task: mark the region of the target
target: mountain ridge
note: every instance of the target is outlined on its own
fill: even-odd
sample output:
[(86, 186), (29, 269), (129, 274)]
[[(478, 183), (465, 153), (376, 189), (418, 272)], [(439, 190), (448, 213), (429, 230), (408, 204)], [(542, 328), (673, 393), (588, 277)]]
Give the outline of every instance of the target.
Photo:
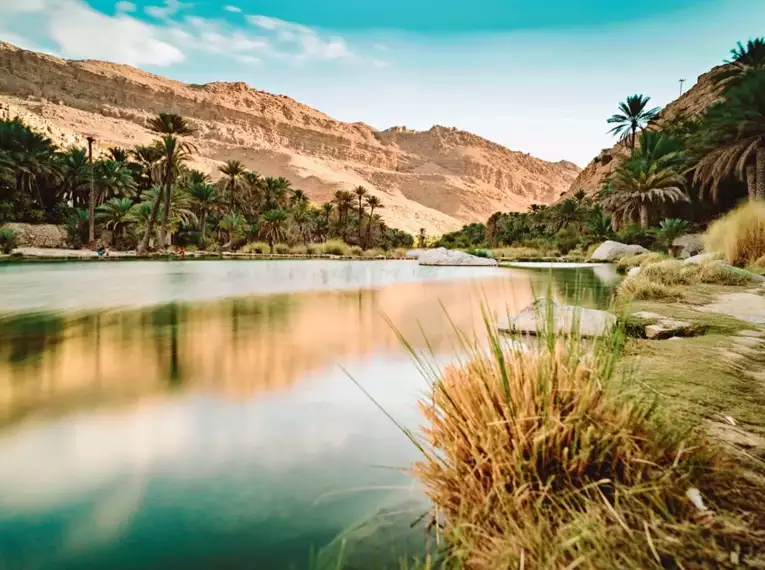
[(550, 203), (568, 187), (580, 169), (568, 161), (548, 162), (508, 148), (467, 131), (436, 125), (423, 132), (395, 126), (381, 131), (360, 122), (345, 123), (285, 95), (273, 94), (253, 88), (243, 82), (188, 84), (118, 63), (89, 60), (66, 60), (0, 43), (0, 106), (8, 117), (18, 115), (34, 127), (42, 129), (60, 145), (83, 144), (86, 136), (95, 136), (98, 148), (147, 144), (156, 137), (145, 128), (149, 117), (163, 111), (185, 115), (197, 130), (194, 142), (200, 151), (191, 164), (213, 174), (225, 159), (236, 159), (266, 176), (285, 176), (317, 202), (329, 201), (336, 190), (364, 185), (386, 205), (380, 212), (388, 224), (413, 232), (423, 226), (429, 234), (451, 231), (468, 222), (483, 221), (496, 211), (526, 210), (531, 203)]

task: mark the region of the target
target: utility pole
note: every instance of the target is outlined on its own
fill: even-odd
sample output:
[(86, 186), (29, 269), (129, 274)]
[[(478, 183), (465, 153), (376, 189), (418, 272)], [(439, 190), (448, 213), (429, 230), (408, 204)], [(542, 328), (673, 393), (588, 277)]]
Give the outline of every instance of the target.
[(95, 193), (94, 178), (93, 163), (92, 146), (95, 139), (91, 136), (87, 136), (88, 148), (88, 157), (90, 168), (90, 181), (89, 204), (89, 215), (88, 244), (95, 242), (95, 223), (94, 219), (95, 211)]
[(683, 91), (684, 81), (685, 83), (686, 79), (681, 79), (679, 80), (680, 86), (680, 94), (682, 97)]

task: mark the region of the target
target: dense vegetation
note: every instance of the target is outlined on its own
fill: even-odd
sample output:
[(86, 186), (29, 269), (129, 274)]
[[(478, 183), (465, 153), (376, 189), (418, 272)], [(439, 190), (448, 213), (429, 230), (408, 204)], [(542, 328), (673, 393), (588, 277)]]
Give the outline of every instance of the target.
[[(61, 150), (48, 138), (17, 120), (0, 121), (0, 222), (18, 222), (67, 224), (73, 246), (98, 243), (99, 238), (118, 249), (137, 249), (141, 254), (161, 244), (232, 250), (259, 239), (265, 240), (272, 252), (277, 244), (299, 247), (303, 244), (322, 243), (335, 239), (365, 249), (411, 247), (413, 236), (386, 226), (378, 213), (385, 205), (361, 186), (352, 191), (338, 191), (332, 201), (319, 206), (312, 204), (302, 190), (295, 188), (284, 178), (265, 177), (248, 170), (238, 160), (230, 160), (218, 168), (221, 176), (216, 183), (205, 173), (186, 167), (196, 149), (188, 138), (195, 131), (183, 117), (162, 113), (150, 121), (149, 126), (159, 137), (155, 144), (138, 146), (132, 149), (111, 148), (104, 154), (90, 159), (88, 148), (76, 147)], [(11, 243), (13, 236), (5, 235), (2, 243)]]
[(578, 247), (582, 252), (593, 243), (608, 237), (649, 247), (665, 245), (681, 231), (698, 229), (742, 200), (765, 200), (765, 39), (755, 39), (732, 50), (731, 57), (713, 78), (721, 98), (698, 116), (661, 119), (656, 108), (649, 108), (650, 98), (642, 95), (632, 95), (619, 105), (619, 112), (607, 120), (614, 126), (610, 132), (620, 136), (622, 143), (610, 160), (619, 160), (617, 167), (598, 194), (589, 198), (582, 191), (549, 207), (534, 205), (525, 213), (494, 213), (485, 224), (472, 224), (441, 238), (439, 244), (447, 247), (480, 248), (511, 246), (554, 247), (563, 255)]

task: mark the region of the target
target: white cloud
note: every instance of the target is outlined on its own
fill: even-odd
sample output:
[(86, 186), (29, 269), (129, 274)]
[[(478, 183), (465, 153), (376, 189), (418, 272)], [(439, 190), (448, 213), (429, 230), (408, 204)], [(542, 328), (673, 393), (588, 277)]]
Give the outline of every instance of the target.
[(230, 5), (226, 5), (228, 6), (224, 6), (224, 10), (234, 13), (241, 13), (242, 9), (236, 6)]
[(178, 13), (185, 5), (178, 0), (165, 0), (165, 6), (148, 6), (144, 8), (145, 13), (146, 13), (154, 18), (163, 20), (168, 19)]
[(134, 3), (127, 1), (120, 1), (115, 4), (115, 10), (120, 13), (129, 13), (137, 11), (137, 7)]
[(246, 65), (259, 65), (262, 61), (261, 59), (253, 56), (247, 55), (234, 55), (233, 58), (237, 61)]
[(185, 57), (182, 51), (172, 44), (161, 39), (157, 29), (145, 23), (124, 14), (111, 17), (95, 10), (79, 0), (66, 0), (54, 8), (49, 9), (50, 18), (49, 27), (50, 39), (59, 45), (59, 50), (64, 57), (79, 58), (98, 58), (137, 66), (144, 65), (167, 66), (184, 61)]
[(272, 34), (279, 45), (271, 52), (274, 57), (296, 61), (311, 60), (324, 60), (355, 59), (355, 55), (351, 52), (343, 38), (338, 36), (322, 37), (318, 31), (303, 25), (279, 19), (261, 15), (248, 15), (247, 20), (254, 26)]

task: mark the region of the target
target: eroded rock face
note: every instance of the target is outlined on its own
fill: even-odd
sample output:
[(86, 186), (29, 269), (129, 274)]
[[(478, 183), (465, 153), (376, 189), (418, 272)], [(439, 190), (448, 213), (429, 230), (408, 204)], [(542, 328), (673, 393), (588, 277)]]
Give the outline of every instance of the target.
[(37, 224), (7, 223), (0, 227), (10, 229), (16, 234), (19, 247), (44, 248), (63, 248), (67, 247), (68, 236), (66, 231), (63, 227), (49, 224)]
[(624, 257), (648, 252), (647, 249), (639, 245), (629, 245), (614, 241), (607, 240), (596, 249), (591, 256), (591, 260), (602, 261), (614, 261)]
[(598, 337), (609, 333), (617, 325), (617, 317), (610, 312), (567, 305), (559, 305), (545, 298), (541, 298), (525, 308), (515, 317), (504, 323), (500, 323), (499, 328), (501, 332), (511, 333), (515, 332), (535, 335), (545, 332), (553, 332), (560, 335), (578, 334), (584, 337)]
[(420, 265), (433, 266), (497, 266), (498, 264), (495, 259), (484, 258), (458, 251), (449, 250), (445, 248), (435, 248), (437, 249), (428, 250), (419, 255), (418, 260)]
[(193, 141), (199, 149), (190, 164), (218, 178), (217, 166), (227, 159), (236, 159), (265, 176), (284, 176), (316, 202), (330, 201), (336, 191), (362, 185), (386, 204), (380, 212), (387, 224), (415, 234), (422, 226), (430, 234), (456, 230), (466, 223), (483, 222), (495, 211), (525, 211), (531, 203), (551, 203), (570, 186), (580, 169), (573, 163), (544, 161), (521, 152), (515, 152), (473, 134), (450, 127), (435, 126), (425, 132), (396, 127), (380, 132), (363, 123), (343, 123), (288, 97), (260, 91), (240, 82), (189, 85), (118, 64), (95, 61), (71, 61), (24, 50), (0, 41), (0, 117), (20, 116), (28, 125), (40, 130), (61, 146), (84, 145), (86, 135), (95, 136), (97, 151), (113, 146), (127, 147), (149, 143), (156, 138), (145, 128), (148, 118), (160, 112), (173, 112), (188, 117), (197, 131)]

